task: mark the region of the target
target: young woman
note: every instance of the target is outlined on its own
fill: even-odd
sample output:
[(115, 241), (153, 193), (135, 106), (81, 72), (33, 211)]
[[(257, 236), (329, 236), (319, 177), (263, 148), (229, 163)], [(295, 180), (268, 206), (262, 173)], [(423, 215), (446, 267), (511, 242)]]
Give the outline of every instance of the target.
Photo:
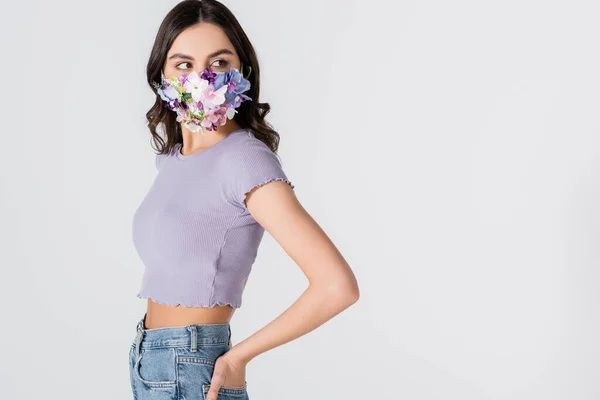
[[(300, 204), (276, 154), (280, 135), (264, 120), (270, 105), (259, 102), (260, 70), (254, 49), (238, 21), (225, 6), (214, 0), (187, 0), (179, 3), (167, 14), (159, 29), (147, 67), (147, 79), (156, 94), (156, 103), (147, 114), (148, 125), (156, 148), (156, 179), (133, 216), (133, 237), (134, 245), (145, 267), (139, 297), (147, 300), (147, 310), (138, 323), (129, 356), (131, 385), (135, 399), (249, 399), (245, 369), (250, 360), (260, 354), (297, 338), (315, 329), (357, 301), (360, 294), (354, 274), (333, 243)], [(230, 321), (235, 309), (240, 308), (243, 291), (265, 229), (277, 241), (307, 277), (309, 286), (288, 309), (267, 325), (232, 347)], [(215, 83), (226, 75), (237, 82), (228, 84), (237, 102), (235, 111), (228, 108), (228, 118), (205, 119), (199, 131), (170, 107), (183, 105), (159, 90), (156, 83), (175, 78), (184, 80), (196, 93), (186, 107), (196, 106), (208, 113), (208, 104), (226, 91), (207, 89), (206, 83), (192, 77), (194, 72)], [(248, 86), (236, 71), (244, 74)], [(236, 88), (245, 92), (237, 95)]]

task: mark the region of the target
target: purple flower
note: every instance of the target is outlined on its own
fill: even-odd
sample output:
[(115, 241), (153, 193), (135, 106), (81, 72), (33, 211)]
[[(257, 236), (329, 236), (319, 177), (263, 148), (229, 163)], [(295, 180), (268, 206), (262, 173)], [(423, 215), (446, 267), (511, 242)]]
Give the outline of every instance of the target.
[(200, 78), (206, 80), (211, 84), (214, 84), (216, 75), (210, 68), (207, 68), (201, 73)]
[(228, 104), (229, 103), (233, 105), (232, 106), (236, 108), (240, 106), (242, 102), (247, 101), (252, 99), (244, 94), (231, 94), (227, 99)]
[(240, 94), (250, 89), (250, 82), (244, 78), (240, 72), (235, 68), (231, 68), (230, 71), (225, 72), (219, 74), (215, 80), (214, 87), (218, 89), (224, 85), (228, 84), (227, 93)]

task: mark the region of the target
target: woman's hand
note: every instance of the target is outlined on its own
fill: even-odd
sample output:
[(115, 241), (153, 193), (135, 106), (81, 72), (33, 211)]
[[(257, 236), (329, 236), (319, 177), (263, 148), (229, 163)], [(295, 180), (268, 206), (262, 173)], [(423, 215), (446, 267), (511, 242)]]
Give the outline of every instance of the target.
[(247, 363), (232, 356), (227, 352), (216, 359), (210, 386), (210, 389), (207, 394), (206, 400), (217, 400), (218, 390), (222, 387), (239, 388), (244, 387), (246, 380), (246, 367)]

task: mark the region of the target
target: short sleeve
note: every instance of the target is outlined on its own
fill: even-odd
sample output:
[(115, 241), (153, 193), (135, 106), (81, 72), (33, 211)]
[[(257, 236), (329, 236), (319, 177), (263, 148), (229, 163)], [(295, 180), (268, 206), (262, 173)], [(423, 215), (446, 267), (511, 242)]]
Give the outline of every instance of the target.
[(282, 181), (286, 183), (293, 189), (295, 188), (282, 168), (281, 163), (278, 157), (268, 146), (258, 139), (243, 142), (237, 149), (236, 148), (228, 158), (227, 189), (228, 194), (231, 200), (246, 209), (245, 203), (246, 195), (255, 188), (274, 181)]

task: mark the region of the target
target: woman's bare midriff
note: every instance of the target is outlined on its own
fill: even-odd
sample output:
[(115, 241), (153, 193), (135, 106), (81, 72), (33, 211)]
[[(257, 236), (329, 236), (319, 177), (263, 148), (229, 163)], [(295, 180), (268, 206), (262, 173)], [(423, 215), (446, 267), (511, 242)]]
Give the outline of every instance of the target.
[(229, 322), (235, 310), (234, 308), (228, 305), (224, 306), (216, 305), (210, 308), (206, 307), (186, 307), (181, 305), (173, 306), (158, 303), (149, 298), (147, 301), (147, 309), (145, 323), (145, 328), (150, 329), (166, 327), (183, 326), (194, 324), (216, 324)]

